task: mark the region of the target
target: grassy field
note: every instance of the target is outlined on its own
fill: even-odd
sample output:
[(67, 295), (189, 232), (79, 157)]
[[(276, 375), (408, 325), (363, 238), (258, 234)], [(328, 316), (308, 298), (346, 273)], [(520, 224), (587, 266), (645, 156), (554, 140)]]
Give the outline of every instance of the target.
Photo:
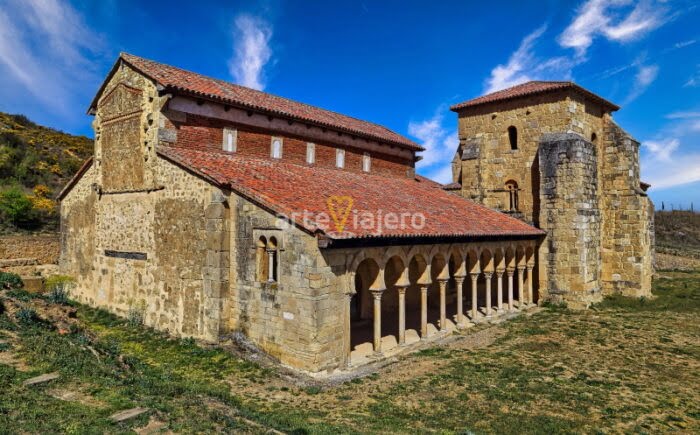
[[(661, 272), (652, 300), (609, 299), (592, 310), (575, 312), (553, 307), (497, 325), (474, 329), (448, 344), (412, 354), (367, 377), (331, 386), (295, 383), (273, 369), (264, 368), (220, 349), (202, 349), (190, 340), (174, 340), (100, 311), (81, 306), (57, 307), (46, 300), (17, 292), (3, 291), (5, 311), (0, 318), (0, 433), (128, 433), (139, 428), (178, 432), (241, 432), (334, 433), (397, 432), (484, 433), (630, 432), (653, 433), (672, 431), (698, 433), (700, 426), (700, 272)], [(138, 406), (150, 409), (148, 413), (123, 423), (111, 423), (111, 413)], [(33, 376), (58, 371), (62, 377), (49, 383), (27, 387), (22, 382)], [(75, 319), (62, 324), (60, 311)]]

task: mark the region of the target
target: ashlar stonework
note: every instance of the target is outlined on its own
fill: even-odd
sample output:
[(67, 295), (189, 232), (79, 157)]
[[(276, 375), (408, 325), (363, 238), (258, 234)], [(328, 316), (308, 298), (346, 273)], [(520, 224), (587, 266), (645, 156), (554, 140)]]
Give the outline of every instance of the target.
[[(638, 144), (611, 121), (610, 104), (569, 88), (459, 109), (460, 147), (453, 163), (456, 185), (444, 186), (414, 174), (421, 146), (383, 127), (122, 53), (93, 101), (95, 152), (61, 193), (61, 269), (77, 279), (72, 298), (126, 317), (142, 318), (145, 325), (179, 336), (215, 343), (242, 337), (284, 365), (316, 375), (345, 370), (411, 349), (478, 323), (504, 319), (545, 300), (562, 301), (574, 306), (586, 306), (608, 292), (648, 296), (651, 277), (651, 203), (639, 187)], [(358, 215), (369, 217), (383, 228), (369, 227)], [(511, 147), (513, 129), (517, 129), (517, 147)]]

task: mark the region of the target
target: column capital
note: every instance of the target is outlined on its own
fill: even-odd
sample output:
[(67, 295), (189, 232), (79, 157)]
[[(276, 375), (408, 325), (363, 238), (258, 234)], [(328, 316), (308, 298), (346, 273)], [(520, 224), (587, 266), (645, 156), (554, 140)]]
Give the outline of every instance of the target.
[(507, 275), (512, 278), (513, 277), (515, 272), (515, 268), (507, 268), (506, 271)]
[(522, 265), (518, 265), (517, 268), (520, 271), (522, 271), (526, 269), (526, 266)]
[(493, 274), (493, 272), (483, 272), (484, 275), (487, 280), (492, 278)]
[(481, 273), (482, 272), (471, 272), (470, 275), (471, 279), (475, 281), (475, 279), (476, 281)]
[(527, 264), (526, 267), (528, 271), (530, 271), (534, 269), (534, 264)]
[(381, 299), (381, 297), (385, 289), (371, 289), (369, 290), (373, 296), (375, 300), (377, 300)]
[(400, 295), (405, 294), (406, 291), (408, 287), (408, 285), (395, 285), (396, 289), (399, 294)]
[(498, 270), (498, 268), (495, 272), (498, 278), (502, 277), (505, 271), (504, 269)]

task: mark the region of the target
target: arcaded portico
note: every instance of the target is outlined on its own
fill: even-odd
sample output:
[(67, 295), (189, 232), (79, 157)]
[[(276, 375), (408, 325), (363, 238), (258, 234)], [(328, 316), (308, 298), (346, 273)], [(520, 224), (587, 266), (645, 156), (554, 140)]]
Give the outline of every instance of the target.
[(350, 365), (364, 362), (367, 357), (372, 358), (424, 340), (436, 338), (457, 328), (464, 328), (527, 308), (537, 302), (535, 263), (536, 240), (520, 241), (499, 241), (426, 245), (363, 248), (354, 253), (342, 252), (337, 255), (348, 255), (352, 260), (348, 268), (345, 315), (346, 364)]

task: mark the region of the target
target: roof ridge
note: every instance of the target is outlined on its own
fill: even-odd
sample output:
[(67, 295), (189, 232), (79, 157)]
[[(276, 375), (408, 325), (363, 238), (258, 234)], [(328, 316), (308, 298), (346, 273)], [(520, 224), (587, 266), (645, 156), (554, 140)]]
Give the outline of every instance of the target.
[[(385, 126), (372, 121), (369, 121), (333, 110), (292, 99), (287, 97), (241, 85), (237, 83), (214, 77), (169, 64), (146, 58), (125, 52), (120, 52), (119, 57), (123, 59), (137, 69), (157, 81), (162, 85), (165, 85), (152, 75), (144, 71), (128, 59), (135, 58), (141, 61), (148, 62), (190, 74), (225, 85), (245, 89), (246, 91), (253, 92), (262, 96), (272, 97), (281, 100), (315, 110), (320, 110), (342, 117), (350, 119), (377, 127), (396, 135), (403, 137), (404, 136)], [(366, 134), (351, 128), (346, 128), (346, 130), (355, 131), (360, 134)], [(187, 89), (185, 87), (177, 86), (183, 89)]]

